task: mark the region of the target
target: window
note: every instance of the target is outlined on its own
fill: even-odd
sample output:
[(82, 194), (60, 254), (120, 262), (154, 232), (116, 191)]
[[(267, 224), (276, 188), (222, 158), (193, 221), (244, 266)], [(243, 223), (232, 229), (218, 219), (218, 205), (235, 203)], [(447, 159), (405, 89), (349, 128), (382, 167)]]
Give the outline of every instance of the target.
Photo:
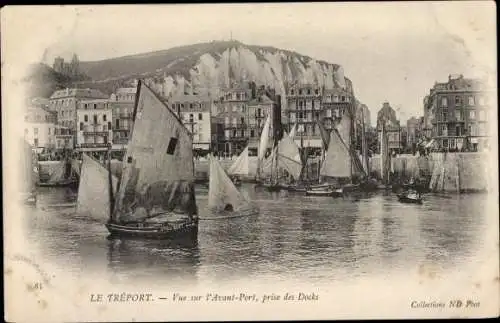
[(34, 146), (37, 147), (38, 147), (38, 143), (39, 144), (38, 138), (34, 138)]
[(112, 123), (110, 122), (108, 122), (108, 129), (111, 130), (112, 128)]
[(84, 107), (85, 111), (87, 108), (87, 104), (85, 102)]
[(190, 114), (189, 115), (189, 122), (192, 122), (190, 123), (194, 122), (194, 117), (192, 113)]
[(108, 121), (106, 120), (107, 118), (105, 117), (107, 117), (105, 113), (103, 116), (103, 120), (104, 122)]
[(203, 116), (202, 113), (199, 113), (198, 116), (198, 120), (203, 120)]
[(461, 105), (461, 97), (459, 96), (455, 96), (455, 105)]
[(293, 88), (290, 92), (291, 95), (294, 95), (294, 91)]
[(167, 150), (167, 154), (172, 155), (174, 153), (178, 140), (179, 139), (171, 137), (169, 143)]
[(250, 131), (250, 137), (255, 137), (255, 132), (252, 128)]
[(51, 128), (48, 128), (48, 135), (52, 134), (51, 133)]
[(115, 122), (115, 126), (118, 130), (120, 126), (119, 125), (119, 119), (116, 119)]
[(443, 107), (447, 107), (447, 97), (442, 97), (441, 100), (441, 106)]
[(88, 122), (88, 115), (84, 115), (84, 121), (87, 122)]
[(193, 104), (191, 103), (189, 105), (189, 107), (192, 111), (193, 107)]
[(320, 94), (319, 93), (319, 89), (316, 89), (315, 92), (316, 95)]
[(80, 122), (80, 131), (83, 131), (84, 123), (82, 122)]
[(237, 111), (237, 106), (235, 105), (232, 106), (232, 111), (235, 112)]
[(341, 102), (345, 102), (346, 101), (346, 97), (344, 96), (341, 97)]
[(94, 103), (94, 109), (97, 109), (97, 104)]
[(237, 124), (237, 118), (235, 117), (234, 116), (232, 120), (233, 126), (236, 126)]
[(451, 138), (449, 141), (449, 148), (452, 149), (456, 148), (456, 143), (454, 138)]
[(462, 119), (462, 111), (460, 110), (455, 110), (455, 117), (457, 121), (461, 121)]
[(474, 96), (469, 96), (468, 99), (468, 105), (472, 106), (476, 105), (475, 104)]
[(98, 116), (96, 115), (93, 116), (94, 124), (97, 124), (98, 122)]
[(302, 95), (302, 89), (299, 89), (299, 95)]
[(107, 125), (105, 125), (104, 124), (103, 129), (104, 132), (107, 131)]
[(240, 120), (241, 124), (242, 124), (246, 123), (244, 121), (244, 117), (241, 117)]
[(469, 115), (470, 119), (475, 119), (475, 112), (476, 111), (472, 110), (470, 112), (469, 110)]
[(311, 89), (308, 89), (307, 92), (308, 95), (312, 94), (311, 93)]

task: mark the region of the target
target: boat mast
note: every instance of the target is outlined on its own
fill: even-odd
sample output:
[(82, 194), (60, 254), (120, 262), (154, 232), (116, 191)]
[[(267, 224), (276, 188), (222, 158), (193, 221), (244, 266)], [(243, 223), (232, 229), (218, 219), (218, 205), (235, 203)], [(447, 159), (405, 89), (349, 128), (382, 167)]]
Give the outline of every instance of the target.
[(362, 138), (362, 149), (363, 167), (365, 168), (366, 176), (367, 177), (369, 177), (370, 172), (369, 168), (368, 153), (368, 149), (366, 141), (364, 117), (364, 110), (365, 109), (361, 108), (362, 130), (362, 134), (361, 132)]
[(109, 221), (113, 220), (112, 219), (112, 215), (114, 210), (114, 205), (113, 186), (112, 180), (111, 165), (111, 148), (109, 148), (108, 151), (107, 156), (108, 161), (107, 165), (108, 171), (108, 184), (109, 204)]

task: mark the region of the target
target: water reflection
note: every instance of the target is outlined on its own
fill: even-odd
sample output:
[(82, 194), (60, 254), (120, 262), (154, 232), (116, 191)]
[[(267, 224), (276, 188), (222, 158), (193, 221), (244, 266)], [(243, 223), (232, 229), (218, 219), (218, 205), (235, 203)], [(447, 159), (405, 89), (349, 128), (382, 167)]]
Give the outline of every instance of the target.
[[(107, 239), (108, 233), (104, 224), (73, 212), (77, 193), (69, 189), (45, 188), (40, 190), (37, 207), (27, 211), (25, 219), (27, 238), (49, 261), (57, 263), (66, 270), (79, 274), (98, 271), (107, 274), (112, 282), (154, 281), (167, 284), (202, 281), (213, 282), (246, 278), (271, 277), (276, 281), (293, 277), (309, 281), (340, 280), (378, 274), (390, 275), (396, 271), (407, 272), (423, 264), (431, 263), (444, 267), (458, 266), (471, 260), (481, 246), (482, 234), (490, 223), (484, 209), (486, 195), (460, 195), (440, 196), (426, 195), (423, 205), (400, 204), (394, 194), (353, 194), (344, 198), (310, 197), (295, 193), (279, 192), (270, 193), (245, 184), (240, 189), (260, 207), (259, 215), (223, 220), (200, 221), (198, 242), (190, 245), (176, 245), (163, 241)], [(200, 214), (206, 209), (208, 189), (199, 186), (196, 191)]]

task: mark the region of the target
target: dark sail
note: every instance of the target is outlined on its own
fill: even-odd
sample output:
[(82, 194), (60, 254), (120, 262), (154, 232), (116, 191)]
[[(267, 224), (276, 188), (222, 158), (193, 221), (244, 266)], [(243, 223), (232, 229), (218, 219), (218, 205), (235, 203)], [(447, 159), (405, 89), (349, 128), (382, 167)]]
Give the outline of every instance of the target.
[(111, 220), (117, 222), (139, 222), (163, 214), (173, 214), (191, 217), (197, 214), (197, 209), (194, 191), (194, 166), (191, 135), (174, 112), (154, 94), (152, 90), (140, 81), (138, 85), (136, 104), (134, 111), (134, 122), (131, 136), (123, 163), (123, 170), (115, 202), (115, 209)]

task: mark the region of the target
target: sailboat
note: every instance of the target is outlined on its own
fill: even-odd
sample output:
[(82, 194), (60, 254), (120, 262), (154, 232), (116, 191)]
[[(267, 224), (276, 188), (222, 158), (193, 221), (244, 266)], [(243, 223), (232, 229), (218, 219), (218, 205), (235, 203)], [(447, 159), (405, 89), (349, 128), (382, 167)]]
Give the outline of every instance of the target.
[[(342, 138), (337, 128), (334, 128), (329, 135), (328, 149), (326, 150), (324, 159), (320, 171), (320, 176), (325, 177), (334, 182), (328, 182), (320, 186), (312, 187), (306, 191), (306, 195), (325, 196), (343, 196), (344, 192), (356, 189), (357, 185), (352, 183), (354, 173), (364, 173), (364, 170), (361, 168), (359, 160), (356, 160), (357, 157), (354, 153)], [(344, 122), (349, 122), (347, 117)]]
[(265, 159), (265, 155), (268, 147), (269, 135), (271, 119), (271, 114), (268, 114), (261, 134), (260, 139), (258, 150), (258, 157), (256, 175), (256, 182), (261, 183), (263, 182), (263, 171)]
[(240, 193), (224, 170), (221, 166), (217, 159), (210, 155), (209, 157), (210, 163), (210, 172), (208, 200), (208, 209), (213, 213), (220, 215), (216, 217), (202, 218), (203, 220), (220, 219), (226, 218), (239, 217), (258, 213), (258, 209), (251, 205), (251, 203)]
[[(112, 197), (116, 192), (118, 180), (115, 176), (111, 174), (108, 168), (92, 157), (86, 154), (83, 154), (79, 180), (76, 210), (78, 214), (83, 214), (92, 219), (98, 221), (105, 223), (109, 217), (111, 204), (112, 204)], [(111, 185), (109, 185), (109, 177), (111, 176)], [(113, 189), (112, 193), (110, 193), (110, 189)]]
[(249, 173), (249, 151), (248, 146), (247, 146), (232, 165), (231, 166), (228, 171), (228, 174), (232, 177), (231, 180), (233, 181), (234, 185), (238, 185), (237, 186), (241, 185), (241, 179), (238, 177), (241, 176), (248, 177)]
[(73, 170), (72, 161), (69, 156), (69, 152), (66, 151), (63, 159), (57, 164), (55, 169), (49, 174), (49, 178), (45, 181), (39, 180), (37, 185), (41, 187), (61, 187), (74, 186), (78, 184), (78, 180), (76, 175)]
[(34, 155), (31, 146), (23, 139), (21, 143), (22, 150), (21, 159), (21, 165), (24, 165), (20, 169), (22, 173), (20, 194), (21, 202), (28, 205), (35, 205), (37, 200), (36, 195), (36, 189), (35, 185), (36, 181), (36, 177), (38, 177), (38, 170), (34, 161)]
[[(112, 197), (110, 202), (110, 218), (106, 225), (112, 236), (151, 239), (184, 240), (197, 240), (198, 228), (198, 215), (194, 187), (194, 164), (191, 134), (178, 117), (152, 90), (139, 80), (136, 96), (130, 142), (127, 147), (117, 191)], [(113, 193), (111, 172), (109, 172), (109, 191)]]

